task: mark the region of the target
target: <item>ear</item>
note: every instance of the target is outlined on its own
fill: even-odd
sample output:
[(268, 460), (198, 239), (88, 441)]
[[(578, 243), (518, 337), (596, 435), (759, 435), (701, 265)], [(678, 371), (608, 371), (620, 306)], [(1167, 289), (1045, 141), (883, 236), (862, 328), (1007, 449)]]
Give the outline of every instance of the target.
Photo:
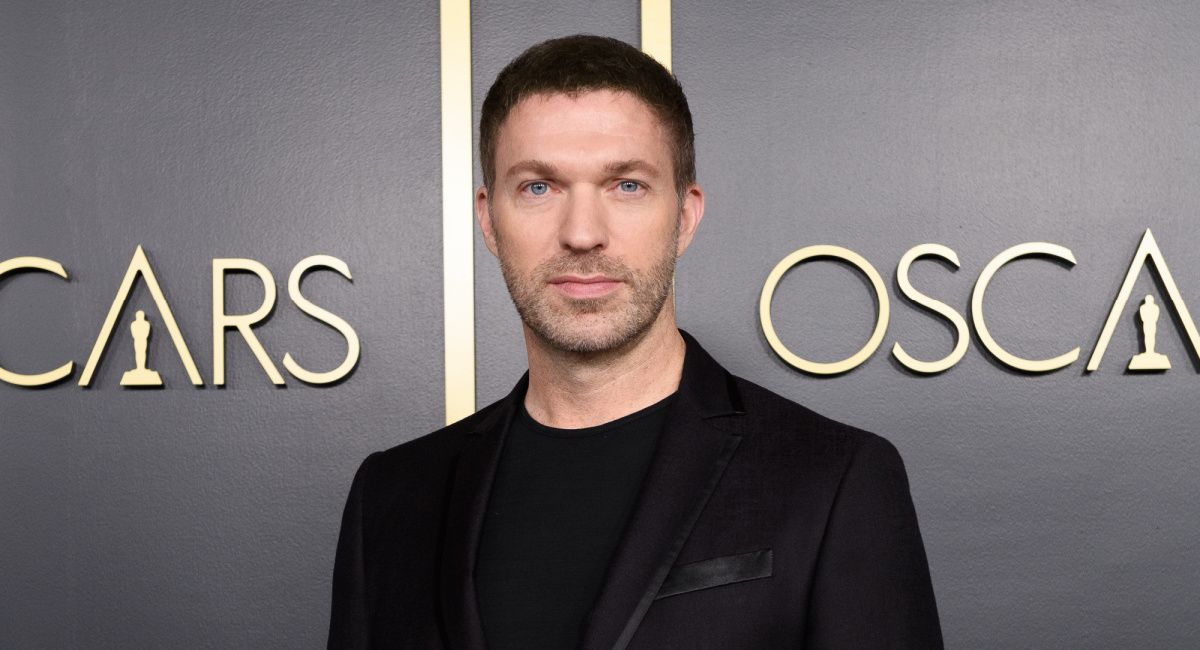
[(496, 242), (491, 213), (488, 200), (488, 191), (486, 186), (482, 185), (476, 190), (475, 201), (475, 212), (487, 247), (494, 256), (498, 256)]
[(683, 202), (680, 215), (680, 229), (677, 250), (677, 257), (682, 256), (692, 241), (703, 217), (704, 209), (704, 194), (702, 188), (697, 184), (693, 183), (686, 191), (683, 197)]

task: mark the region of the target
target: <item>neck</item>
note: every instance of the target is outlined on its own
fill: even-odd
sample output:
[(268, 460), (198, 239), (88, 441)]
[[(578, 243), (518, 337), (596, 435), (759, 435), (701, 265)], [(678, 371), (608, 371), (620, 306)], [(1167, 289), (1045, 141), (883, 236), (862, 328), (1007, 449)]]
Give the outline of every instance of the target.
[(579, 428), (603, 424), (656, 403), (676, 391), (680, 382), (686, 345), (676, 327), (673, 302), (669, 297), (658, 317), (644, 334), (619, 349), (587, 354), (566, 352), (549, 346), (526, 327), (525, 334), (529, 363), (529, 382), (525, 400), (526, 410), (538, 421), (549, 426), (561, 428)]

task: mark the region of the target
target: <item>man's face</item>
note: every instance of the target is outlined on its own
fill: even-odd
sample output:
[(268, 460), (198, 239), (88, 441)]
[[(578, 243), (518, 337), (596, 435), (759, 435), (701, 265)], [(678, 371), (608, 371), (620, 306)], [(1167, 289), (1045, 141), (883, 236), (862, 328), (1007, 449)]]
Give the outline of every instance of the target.
[(475, 206), (488, 247), (497, 256), (512, 299), (526, 326), (551, 347), (570, 352), (596, 352), (617, 348), (639, 337), (658, 319), (671, 292), (676, 259), (686, 248), (702, 215), (703, 197), (698, 185), (688, 189), (681, 204), (674, 182), (673, 155), (668, 133), (650, 107), (629, 93), (601, 90), (570, 96), (561, 93), (530, 96), (513, 108), (501, 126), (496, 147), (495, 178), (491, 193), (480, 187)]

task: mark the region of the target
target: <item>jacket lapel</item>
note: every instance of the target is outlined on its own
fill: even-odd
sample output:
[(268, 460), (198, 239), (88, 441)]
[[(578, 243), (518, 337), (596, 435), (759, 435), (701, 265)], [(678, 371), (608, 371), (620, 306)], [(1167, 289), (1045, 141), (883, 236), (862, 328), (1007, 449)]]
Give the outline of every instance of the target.
[[(623, 649), (628, 645), (741, 440), (741, 434), (717, 429), (710, 420), (744, 412), (731, 376), (705, 352), (689, 334), (680, 330), (687, 346), (679, 393), (668, 409), (667, 420), (629, 520), (618, 543), (593, 610), (585, 622), (581, 646), (584, 650)], [(474, 583), (474, 562), (490, 491), (503, 443), (528, 381), (527, 373), (504, 399), (467, 433), (450, 490), (441, 563), (440, 599), (443, 627), (449, 646), (460, 650), (483, 650), (485, 643)]]
[(503, 399), (466, 434), (451, 486), (443, 538), (440, 577), (440, 600), (443, 628), (449, 647), (461, 650), (483, 650), (485, 643), (474, 583), (474, 562), (487, 502), (503, 443), (519, 399), (524, 396), (528, 378), (527, 372), (509, 394)]
[(669, 407), (665, 425), (638, 498), (609, 566), (601, 591), (585, 625), (581, 647), (585, 650), (624, 649), (629, 643), (679, 553), (741, 439), (740, 434), (719, 429), (712, 425), (711, 418), (739, 414), (743, 411), (731, 378), (686, 332), (682, 332), (688, 346), (679, 394)]

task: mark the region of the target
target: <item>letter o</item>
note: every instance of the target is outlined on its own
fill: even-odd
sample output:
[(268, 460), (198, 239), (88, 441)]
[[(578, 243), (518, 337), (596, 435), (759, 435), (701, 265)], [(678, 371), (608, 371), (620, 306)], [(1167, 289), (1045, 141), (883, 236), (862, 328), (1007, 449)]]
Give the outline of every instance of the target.
[[(811, 374), (828, 375), (844, 373), (858, 366), (873, 354), (884, 338), (889, 320), (889, 300), (885, 284), (876, 269), (863, 257), (851, 250), (833, 245), (815, 245), (802, 248), (783, 258), (770, 273), (762, 289), (759, 304), (760, 323), (767, 341), (778, 356), (797, 369)], [(833, 258), (847, 262), (855, 267), (869, 279), (874, 289), (879, 307), (874, 331), (864, 346), (850, 357), (836, 362), (816, 362), (802, 358), (790, 351), (777, 336), (771, 317), (771, 305), (774, 293), (783, 275), (794, 266), (813, 258)]]

